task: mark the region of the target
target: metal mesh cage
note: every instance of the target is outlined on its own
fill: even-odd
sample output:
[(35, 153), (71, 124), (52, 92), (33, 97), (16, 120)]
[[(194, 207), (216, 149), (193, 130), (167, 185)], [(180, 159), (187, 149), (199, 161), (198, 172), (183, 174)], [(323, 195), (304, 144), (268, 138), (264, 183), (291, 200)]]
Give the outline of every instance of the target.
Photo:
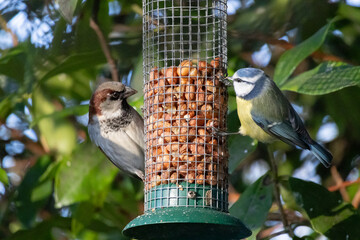
[(227, 212), (228, 208), (227, 151), (225, 138), (219, 137), (213, 134), (214, 128), (226, 129), (227, 97), (226, 86), (219, 80), (226, 72), (227, 53), (226, 10), (226, 0), (143, 0), (143, 36), (144, 108), (146, 153), (145, 161), (145, 213), (158, 208), (181, 206), (209, 208)]

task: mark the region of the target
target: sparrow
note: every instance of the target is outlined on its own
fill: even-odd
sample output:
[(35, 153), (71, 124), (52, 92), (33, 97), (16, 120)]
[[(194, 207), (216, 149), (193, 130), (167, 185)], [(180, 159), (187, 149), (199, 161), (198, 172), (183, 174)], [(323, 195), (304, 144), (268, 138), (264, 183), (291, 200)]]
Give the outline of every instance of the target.
[(233, 81), (236, 97), (238, 115), (241, 125), (239, 133), (243, 135), (247, 135), (262, 142), (267, 143), (271, 142), (275, 140), (280, 140), (291, 145), (301, 147), (299, 148), (310, 150), (315, 156), (325, 167), (329, 167), (333, 158), (330, 152), (323, 147), (311, 138), (304, 125), (301, 119), (287, 99), (276, 85), (274, 81), (269, 78), (262, 70), (254, 68), (244, 68), (236, 71), (234, 75), (228, 78)]
[(91, 97), (89, 105), (89, 113), (88, 132), (91, 140), (106, 156), (115, 166), (134, 177), (144, 180), (144, 123), (143, 119), (135, 109), (127, 103), (127, 97), (134, 95), (137, 91), (119, 82), (105, 82), (98, 86), (96, 90)]

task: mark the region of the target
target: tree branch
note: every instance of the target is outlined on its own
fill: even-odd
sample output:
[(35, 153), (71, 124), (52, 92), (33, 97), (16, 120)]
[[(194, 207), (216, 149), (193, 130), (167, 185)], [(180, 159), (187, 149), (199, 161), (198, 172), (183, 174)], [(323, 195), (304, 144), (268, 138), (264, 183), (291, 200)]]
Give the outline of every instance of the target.
[(280, 214), (281, 214), (281, 218), (285, 231), (289, 233), (290, 237), (294, 238), (294, 234), (287, 220), (287, 218), (281, 202), (280, 193), (280, 188), (279, 184), (277, 166), (274, 157), (273, 152), (270, 146), (271, 145), (267, 145), (267, 149), (271, 166), (274, 177), (275, 184), (274, 185), (275, 199), (279, 208)]
[(3, 18), (1, 14), (0, 15), (0, 27), (11, 35), (12, 40), (13, 44), (14, 47), (18, 45), (18, 39), (17, 37), (10, 28), (7, 27), (7, 23), (5, 19)]
[(101, 30), (95, 21), (91, 18), (90, 19), (90, 26), (95, 32), (97, 36), (101, 46), (102, 50), (103, 51), (109, 65), (112, 76), (112, 80), (115, 81), (119, 81), (119, 79), (115, 62), (112, 57), (108, 45), (104, 36)]
[(341, 185), (336, 184), (336, 185), (329, 187), (328, 186), (328, 190), (332, 192), (335, 191), (339, 190), (342, 187), (347, 187), (354, 184), (360, 183), (360, 178), (356, 179), (358, 180), (350, 181), (343, 181)]
[[(284, 40), (276, 39), (269, 36), (258, 34), (249, 34), (241, 33), (233, 30), (229, 30), (231, 31), (228, 31), (230, 35), (236, 38), (245, 39), (255, 40), (264, 42), (265, 43), (283, 48), (284, 50), (288, 50), (295, 47), (295, 45)], [(345, 62), (350, 63), (350, 62), (344, 59), (342, 59), (336, 56), (328, 54), (326, 54), (318, 50), (314, 52), (310, 55), (315, 59), (317, 59), (323, 61), (328, 61)]]
[(352, 205), (356, 208), (358, 208), (360, 203), (360, 186), (354, 197), (352, 201)]
[(336, 167), (337, 166), (332, 166), (330, 170), (331, 170), (331, 174), (337, 186), (339, 186), (339, 190), (342, 197), (344, 201), (349, 202), (350, 202), (350, 198), (347, 192), (345, 187), (343, 185), (343, 180), (338, 171)]

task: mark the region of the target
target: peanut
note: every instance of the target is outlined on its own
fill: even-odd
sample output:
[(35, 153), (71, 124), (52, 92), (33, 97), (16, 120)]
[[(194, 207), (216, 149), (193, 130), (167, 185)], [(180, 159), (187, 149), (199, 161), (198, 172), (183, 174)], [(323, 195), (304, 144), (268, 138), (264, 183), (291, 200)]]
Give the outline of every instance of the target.
[(225, 86), (218, 80), (223, 71), (221, 58), (215, 58), (210, 64), (205, 61), (197, 61), (184, 60), (177, 66), (162, 68), (152, 68), (149, 74), (149, 80), (144, 86), (144, 111), (146, 127), (145, 131), (146, 137), (146, 180), (145, 189), (148, 190), (160, 184), (179, 184), (182, 180), (191, 183), (214, 185), (219, 184), (226, 184), (227, 172), (227, 152), (225, 147), (226, 139), (222, 138), (215, 138), (212, 134), (213, 128), (226, 127), (224, 120), (227, 110), (226, 102), (227, 96)]
[(190, 71), (191, 66), (193, 65), (191, 61), (187, 60), (183, 60), (185, 61), (181, 62), (177, 69), (177, 72), (178, 76), (188, 76)]
[(171, 67), (166, 69), (165, 74), (164, 74), (166, 78), (166, 79), (169, 83), (169, 84), (173, 85), (178, 84), (179, 80), (178, 73), (177, 75), (178, 68), (174, 66)]

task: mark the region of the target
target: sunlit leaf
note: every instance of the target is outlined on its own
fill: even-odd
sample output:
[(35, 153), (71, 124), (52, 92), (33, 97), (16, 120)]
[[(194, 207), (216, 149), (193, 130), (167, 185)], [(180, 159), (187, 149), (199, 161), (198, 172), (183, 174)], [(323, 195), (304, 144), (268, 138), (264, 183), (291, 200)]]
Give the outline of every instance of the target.
[[(76, 142), (77, 138), (76, 131), (72, 123), (68, 119), (62, 118), (43, 118), (39, 120), (37, 125), (39, 129), (41, 134), (40, 138), (43, 142), (50, 150), (57, 151), (64, 154), (70, 154), (76, 146)], [(43, 90), (39, 88), (34, 91), (32, 101), (33, 99), (34, 119), (42, 118), (40, 117), (44, 116), (54, 114), (57, 110), (54, 103), (44, 95)]]
[(327, 63), (323, 63), (318, 66), (317, 67), (298, 76), (285, 83), (282, 87), (283, 90), (288, 90), (306, 94), (316, 95), (320, 95), (329, 93), (351, 86), (360, 85), (360, 67), (357, 66), (353, 67), (350, 65), (343, 63), (339, 63), (329, 62)]
[(252, 230), (258, 229), (262, 226), (266, 219), (270, 208), (272, 204), (272, 200), (273, 190), (274, 185), (269, 174), (265, 174), (254, 183), (245, 190), (241, 195), (239, 199), (229, 210), (230, 214), (240, 219)]
[(345, 18), (351, 19), (353, 21), (359, 24), (360, 22), (360, 11), (359, 7), (357, 7), (351, 6), (345, 3), (341, 3), (339, 7), (338, 13)]
[(333, 21), (332, 21), (323, 27), (312, 36), (293, 48), (285, 52), (280, 58), (276, 66), (274, 76), (274, 81), (280, 86), (285, 83), (288, 78), (302, 61), (321, 46), (324, 41)]
[(94, 51), (92, 52), (82, 53), (69, 56), (61, 62), (55, 67), (44, 75), (40, 80), (40, 82), (44, 81), (58, 74), (63, 73), (68, 73), (76, 71), (83, 68), (87, 68), (94, 67), (100, 64), (106, 63), (106, 59), (101, 51)]
[(79, 102), (90, 99), (92, 92), (89, 81), (96, 78), (96, 69), (78, 69), (80, 70), (73, 71), (69, 73), (64, 73), (58, 74), (52, 77), (46, 81), (42, 83), (41, 87), (47, 90), (47, 94), (55, 96), (64, 97), (67, 99), (71, 99), (75, 102)]
[(54, 239), (53, 236), (53, 230), (56, 229), (62, 229), (68, 231), (70, 230), (71, 223), (71, 219), (58, 216), (55, 216), (48, 219), (39, 223), (34, 227), (27, 230), (20, 230), (13, 234), (10, 235), (12, 236), (8, 239), (11, 240), (21, 240), (28, 239), (45, 240)]
[(80, 116), (85, 114), (88, 112), (89, 106), (87, 105), (77, 105), (79, 106), (74, 106), (65, 108), (60, 111), (53, 112), (53, 113), (40, 116), (31, 122), (30, 128), (32, 128), (37, 125), (40, 121), (46, 118), (57, 119), (66, 118), (64, 117), (73, 116)]
[(67, 157), (62, 160), (62, 164), (57, 172), (55, 179), (55, 198), (57, 207), (67, 206), (76, 202), (92, 200), (90, 201), (96, 205), (101, 205), (109, 187), (115, 176), (118, 171), (116, 167), (112, 165), (108, 159), (104, 155), (95, 145), (86, 142), (78, 146), (77, 150), (71, 157)]
[(61, 14), (67, 22), (72, 23), (73, 15), (77, 5), (78, 0), (56, 0), (56, 2), (59, 6), (59, 10)]
[(4, 169), (0, 168), (0, 182), (4, 184), (4, 185), (8, 185), (9, 184), (9, 180), (6, 172)]
[(46, 199), (46, 198), (52, 194), (53, 189), (52, 184), (53, 186), (52, 181), (45, 181), (34, 188), (31, 194), (31, 201), (34, 202)]
[(314, 230), (325, 235), (331, 239), (340, 239), (357, 240), (360, 235), (360, 214), (351, 204), (342, 202), (341, 195), (330, 192), (325, 188), (312, 182), (305, 181), (295, 178), (289, 178), (289, 184), (298, 205), (305, 211), (309, 218)]

